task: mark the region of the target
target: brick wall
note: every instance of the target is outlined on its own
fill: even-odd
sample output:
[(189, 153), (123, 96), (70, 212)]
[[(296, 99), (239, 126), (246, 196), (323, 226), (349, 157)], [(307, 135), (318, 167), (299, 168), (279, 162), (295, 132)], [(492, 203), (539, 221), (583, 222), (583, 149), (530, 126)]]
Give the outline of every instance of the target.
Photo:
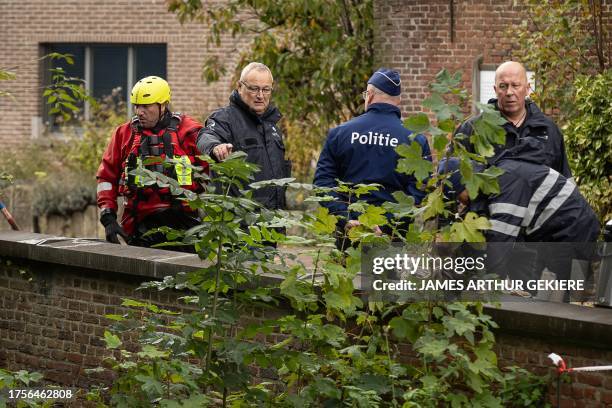
[[(140, 282), (185, 270), (201, 267), (197, 259), (192, 260), (171, 252), (144, 248), (124, 247), (103, 243), (59, 241), (39, 242), (43, 235), (22, 233), (0, 233), (0, 366), (12, 370), (23, 369), (42, 372), (47, 380), (63, 385), (83, 388), (110, 379), (110, 373), (86, 374), (85, 369), (98, 367), (110, 352), (104, 348), (103, 333), (109, 322), (103, 314), (122, 314), (128, 311), (119, 305), (124, 297), (147, 300), (175, 311), (180, 302), (176, 299), (179, 294), (168, 291), (134, 291)], [(555, 372), (546, 356), (552, 352), (559, 353), (570, 367), (612, 364), (612, 351), (610, 340), (612, 336), (612, 310), (583, 308), (571, 305), (555, 304), (529, 305), (520, 313), (517, 306), (487, 311), (502, 328), (496, 332), (496, 347), (500, 366), (519, 365), (540, 374), (551, 374), (555, 379)], [(612, 372), (569, 374), (570, 382), (561, 384), (562, 407), (612, 407)], [(252, 310), (241, 318), (253, 324), (259, 319), (277, 317), (284, 312), (282, 307), (268, 310)], [(401, 345), (400, 350), (407, 361), (415, 357), (409, 345)], [(553, 380), (549, 392), (549, 401), (555, 402), (556, 391)], [(269, 374), (255, 372), (257, 376), (267, 378)], [(272, 337), (260, 341), (279, 341)], [(546, 307), (559, 312), (547, 312)]]
[(244, 45), (244, 40), (232, 39), (229, 35), (224, 37), (220, 48), (206, 49), (205, 38), (207, 32), (204, 26), (198, 23), (187, 23), (181, 26), (175, 15), (167, 12), (164, 0), (133, 1), (129, 0), (23, 0), (0, 0), (0, 13), (3, 22), (0, 26), (0, 67), (9, 68), (16, 67), (17, 80), (0, 82), (0, 89), (11, 92), (17, 99), (0, 98), (0, 111), (4, 115), (0, 125), (0, 139), (4, 145), (15, 145), (30, 139), (32, 117), (41, 116), (41, 75), (39, 63), (35, 60), (41, 55), (39, 44), (68, 42), (89, 43), (167, 43), (167, 78), (172, 87), (174, 109), (199, 117), (206, 115), (213, 109), (226, 104), (231, 86), (227, 77), (209, 86), (201, 79), (201, 69), (205, 56), (213, 55), (230, 63), (228, 72), (232, 72), (238, 56), (237, 49)]
[[(0, 301), (0, 368), (16, 371), (23, 369), (44, 373), (45, 381), (84, 390), (112, 379), (112, 371), (90, 372), (84, 371), (103, 366), (103, 359), (111, 356), (113, 352), (105, 348), (104, 332), (112, 322), (103, 316), (107, 314), (126, 315), (131, 309), (120, 306), (124, 298), (148, 301), (167, 310), (189, 312), (188, 308), (178, 298), (185, 295), (175, 291), (135, 290), (141, 282), (149, 280), (138, 276), (30, 262), (0, 259), (0, 289), (3, 295)], [(243, 324), (253, 324), (282, 314), (281, 310), (270, 310), (252, 309), (240, 318)], [(278, 342), (276, 334), (259, 340)], [(128, 349), (133, 349), (129, 338), (124, 346)], [(254, 375), (260, 377), (259, 371), (254, 367)]]
[(506, 35), (506, 29), (521, 22), (522, 17), (520, 9), (514, 6), (513, 1), (485, 0), (454, 1), (454, 38), (451, 42), (451, 24), (450, 1), (446, 0), (421, 1), (415, 0), (374, 1), (375, 33), (375, 44), (377, 64), (390, 66), (401, 71), (403, 85), (402, 94), (403, 110), (408, 113), (419, 111), (423, 99), (428, 96), (427, 87), (441, 69), (446, 68), (453, 72), (459, 70), (463, 72), (464, 86), (470, 90), (472, 86), (472, 69), (475, 59), (482, 54), (482, 64), (498, 64), (511, 58), (513, 45)]
[[(603, 349), (584, 347), (568, 344), (553, 338), (541, 339), (504, 333), (497, 335), (496, 347), (500, 366), (518, 365), (540, 375), (550, 374), (552, 380), (548, 390), (548, 400), (556, 407), (556, 371), (551, 368), (551, 362), (547, 357), (552, 351), (563, 357), (568, 367), (576, 367), (606, 365), (612, 362), (612, 350), (609, 346)], [(561, 408), (591, 408), (612, 407), (612, 372), (608, 371), (596, 372), (569, 373), (566, 380), (561, 381), (560, 394)]]

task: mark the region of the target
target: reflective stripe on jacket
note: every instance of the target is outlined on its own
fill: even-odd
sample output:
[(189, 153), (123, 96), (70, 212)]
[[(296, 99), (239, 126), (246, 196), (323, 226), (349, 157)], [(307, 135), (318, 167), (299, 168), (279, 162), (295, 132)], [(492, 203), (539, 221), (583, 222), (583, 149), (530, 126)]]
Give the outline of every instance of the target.
[[(505, 171), (498, 179), (500, 193), (486, 199), (491, 228), (487, 233), (487, 241), (497, 242), (512, 241), (545, 242), (594, 242), (599, 234), (599, 223), (597, 217), (572, 180), (564, 176), (555, 170), (541, 163), (541, 147), (536, 139), (529, 138), (522, 141), (520, 145), (503, 153), (493, 164)], [(475, 208), (480, 204), (475, 203)]]

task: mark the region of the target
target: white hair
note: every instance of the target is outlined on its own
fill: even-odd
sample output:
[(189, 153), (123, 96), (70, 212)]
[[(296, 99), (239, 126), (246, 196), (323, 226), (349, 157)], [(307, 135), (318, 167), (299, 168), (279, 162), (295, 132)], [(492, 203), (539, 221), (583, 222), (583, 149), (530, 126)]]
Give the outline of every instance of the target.
[(242, 81), (244, 81), (246, 77), (251, 71), (255, 70), (269, 73), (269, 74), (273, 82), (273, 76), (271, 71), (265, 64), (258, 62), (251, 62), (244, 67), (241, 72), (240, 79)]
[(400, 95), (394, 96), (387, 93), (381, 90), (377, 87), (371, 84), (368, 84), (367, 87), (372, 89), (374, 93), (379, 95), (386, 100), (392, 101), (396, 103), (399, 103), (401, 99)]

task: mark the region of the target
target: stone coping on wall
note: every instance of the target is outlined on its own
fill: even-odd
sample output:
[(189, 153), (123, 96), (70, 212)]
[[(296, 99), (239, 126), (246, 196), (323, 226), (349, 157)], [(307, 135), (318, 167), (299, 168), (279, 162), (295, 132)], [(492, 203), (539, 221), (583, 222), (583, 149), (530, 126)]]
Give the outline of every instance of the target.
[(161, 278), (181, 272), (197, 269), (207, 265), (195, 255), (151, 248), (144, 248), (113, 244), (97, 238), (68, 238), (27, 232), (11, 231), (2, 231), (0, 235), (0, 256), (24, 259), (102, 271), (119, 273), (150, 278)]
[[(113, 244), (97, 239), (69, 238), (17, 231), (0, 231), (0, 256), (5, 257), (64, 265), (72, 267), (131, 275), (146, 278), (160, 279), (166, 276), (197, 269), (207, 265), (196, 256), (158, 249), (133, 247)], [(512, 301), (504, 301), (486, 306), (486, 312), (492, 316), (502, 331), (515, 334), (545, 338), (555, 338), (569, 343), (585, 345), (590, 347), (612, 349), (612, 309), (587, 307), (577, 305), (529, 300), (518, 300), (514, 297)], [(271, 280), (279, 279), (272, 276), (266, 276)]]

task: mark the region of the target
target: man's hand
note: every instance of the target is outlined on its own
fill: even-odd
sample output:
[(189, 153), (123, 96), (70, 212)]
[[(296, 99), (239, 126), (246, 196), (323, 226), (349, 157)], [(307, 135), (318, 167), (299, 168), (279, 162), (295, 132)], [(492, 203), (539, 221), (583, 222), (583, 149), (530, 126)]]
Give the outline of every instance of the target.
[[(345, 231), (348, 233), (350, 229), (351, 229), (360, 225), (361, 225), (359, 221), (357, 220), (351, 220), (346, 223), (345, 227)], [(383, 233), (379, 226), (375, 226), (374, 225), (373, 230), (376, 236), (381, 236), (384, 234)]]
[(120, 244), (118, 237), (119, 234), (123, 239), (127, 241), (128, 236), (123, 230), (117, 221), (116, 213), (109, 209), (107, 209), (102, 211), (100, 219), (101, 224), (105, 227), (105, 236), (107, 241), (111, 243)]
[(216, 146), (212, 149), (212, 154), (218, 161), (222, 161), (224, 160), (232, 153), (233, 145), (228, 143), (223, 143), (225, 144), (220, 144)]
[(348, 233), (349, 230), (362, 224), (357, 220), (350, 220), (346, 223), (345, 227), (345, 231)]

